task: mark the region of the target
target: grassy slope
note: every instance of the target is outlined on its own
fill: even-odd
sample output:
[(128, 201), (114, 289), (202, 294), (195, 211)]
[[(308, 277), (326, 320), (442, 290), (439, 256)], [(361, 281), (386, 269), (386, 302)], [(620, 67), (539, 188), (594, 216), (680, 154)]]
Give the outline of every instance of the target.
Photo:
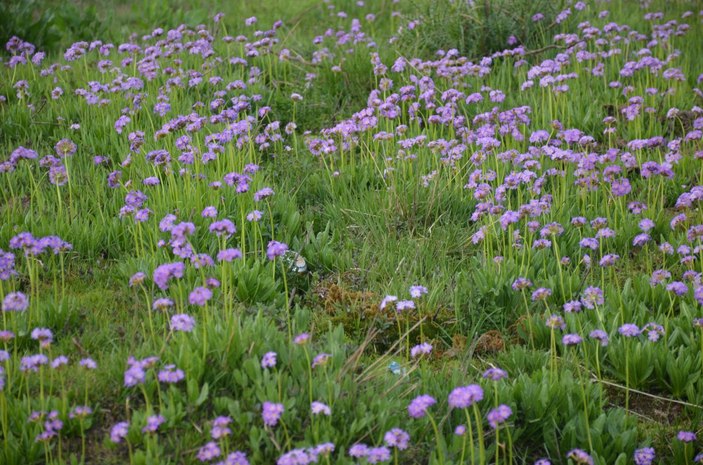
[[(473, 270), (483, 265), (479, 252), (467, 243), (474, 230), (466, 221), (472, 210), (461, 189), (418, 190), (404, 185), (391, 195), (378, 182), (378, 176), (366, 165), (353, 177), (345, 173), (331, 185), (326, 170), (310, 157), (278, 157), (264, 167), (277, 195), (276, 212), (297, 211), (299, 218), (278, 217), (293, 248), (318, 251), (310, 261), (312, 273), (296, 282), (303, 318), (311, 319), (319, 329), (331, 323), (343, 323), (352, 341), (361, 341), (370, 323), (358, 315), (376, 304), (384, 294), (400, 294), (411, 284), (422, 283), (431, 290), (425, 305), (437, 310), (437, 322), (429, 334), (439, 352), (457, 350), (461, 355), (428, 370), (446, 371), (470, 365), (482, 366), (485, 361), (471, 358), (471, 350), (484, 332), (497, 329), (508, 340), (515, 339), (516, 302), (491, 295), (491, 285), (477, 286)], [(56, 351), (91, 353), (106, 371), (103, 376), (76, 380), (76, 384), (91, 383), (91, 397), (99, 399), (106, 416), (99, 421), (99, 431), (109, 424), (109, 412), (125, 401), (120, 384), (123, 365), (128, 355), (145, 355), (153, 349), (136, 335), (143, 333), (144, 322), (134, 316), (144, 307), (140, 295), (123, 285), (134, 271), (152, 267), (159, 258), (136, 258), (130, 230), (113, 215), (122, 201), (104, 188), (104, 177), (86, 163), (75, 188), (81, 193), (77, 198), (78, 221), (52, 221), (53, 203), (13, 209), (9, 220), (0, 225), (0, 245), (19, 231), (30, 230), (36, 235), (57, 234), (72, 242), (79, 252), (71, 255), (66, 285), (70, 304), (62, 313), (48, 312), (41, 322), (61, 335)], [(373, 86), (367, 56), (363, 52), (348, 61), (345, 83), (320, 71), (322, 83), (308, 91), (299, 115), (299, 128), (316, 130), (352, 114), (362, 103)], [(185, 2), (150, 2), (147, 7), (128, 3), (111, 9), (112, 1), (95, 7), (107, 38), (118, 38), (132, 32), (147, 32), (157, 25), (167, 28), (183, 23), (191, 25), (206, 23), (217, 9), (206, 3), (193, 8)], [(318, 26), (330, 21), (324, 3), (312, 0), (293, 2), (279, 0), (267, 2), (229, 2), (224, 10), (232, 28), (242, 27), (236, 19), (256, 15), (263, 24), (282, 17), (286, 22), (285, 43), (307, 55), (312, 37), (324, 31)], [(597, 134), (604, 107), (616, 95), (594, 94), (586, 85), (572, 90), (567, 100), (552, 113), (535, 107), (534, 126), (543, 127), (556, 118)], [(25, 143), (46, 154), (63, 130), (48, 127), (38, 134), (20, 111), (6, 116), (1, 128), (0, 145), (4, 154)], [(127, 147), (105, 131), (105, 122), (92, 122), (95, 114), (78, 108), (50, 108), (37, 124), (50, 124), (59, 114), (97, 131), (83, 136), (81, 142), (95, 152), (121, 156)], [(498, 67), (490, 84), (507, 92), (506, 106), (519, 102), (518, 82), (505, 67)], [(682, 42), (681, 66), (688, 76), (693, 76), (703, 49), (698, 41)], [(609, 20), (626, 20), (636, 29), (646, 27), (624, 2), (614, 2)], [(302, 86), (282, 82), (271, 98), (274, 109), (279, 102), (282, 120), (291, 115), (284, 97)], [(621, 287), (630, 270), (642, 266), (637, 257), (621, 262), (623, 272), (614, 277), (612, 288)], [(377, 340), (374, 349), (383, 353), (396, 339), (392, 321)], [(120, 454), (96, 442), (91, 448), (102, 457), (101, 463), (120, 462)], [(655, 436), (671, 433), (679, 419), (672, 420), (673, 425), (652, 423)], [(670, 106), (688, 107), (688, 95), (676, 95)], [(541, 364), (539, 354), (523, 355), (517, 348), (512, 364), (522, 356)], [(576, 215), (579, 210), (575, 204), (559, 214), (565, 218)], [(390, 25), (382, 22), (376, 25), (382, 38), (387, 36)], [(353, 2), (335, 2), (341, 10), (353, 10)], [(426, 5), (403, 5), (410, 15)], [(333, 287), (339, 295), (318, 297)], [(13, 201), (26, 202), (25, 193), (14, 196)], [(51, 294), (51, 282), (47, 282), (41, 292)], [(386, 1), (377, 14), (392, 7)], [(539, 57), (554, 55), (550, 49)], [(359, 296), (364, 291), (371, 291), (371, 296)], [(500, 360), (506, 367), (512, 361)], [(594, 208), (591, 217), (601, 212)]]

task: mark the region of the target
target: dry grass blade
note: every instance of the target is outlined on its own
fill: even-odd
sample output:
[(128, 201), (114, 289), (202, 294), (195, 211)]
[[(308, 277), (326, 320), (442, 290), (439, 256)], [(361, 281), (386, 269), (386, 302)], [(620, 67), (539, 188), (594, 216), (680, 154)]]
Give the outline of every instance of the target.
[[(677, 404), (688, 407), (691, 407), (703, 410), (703, 406), (683, 401), (660, 396), (650, 393), (630, 388), (629, 391), (636, 394), (648, 397), (659, 400), (665, 402)], [(597, 382), (613, 387), (623, 390), (627, 390), (626, 386), (601, 379), (599, 381), (596, 377), (592, 377), (593, 381)]]

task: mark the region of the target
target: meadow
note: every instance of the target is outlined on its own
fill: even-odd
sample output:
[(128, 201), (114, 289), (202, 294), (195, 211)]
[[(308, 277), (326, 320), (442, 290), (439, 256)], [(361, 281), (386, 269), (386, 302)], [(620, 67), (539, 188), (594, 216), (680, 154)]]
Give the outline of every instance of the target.
[(307, 0), (130, 2), (30, 0), (0, 5), (0, 303), (0, 464), (190, 464), (245, 465), (370, 464), (691, 465), (703, 462), (703, 117), (703, 4), (692, 0), (611, 1)]

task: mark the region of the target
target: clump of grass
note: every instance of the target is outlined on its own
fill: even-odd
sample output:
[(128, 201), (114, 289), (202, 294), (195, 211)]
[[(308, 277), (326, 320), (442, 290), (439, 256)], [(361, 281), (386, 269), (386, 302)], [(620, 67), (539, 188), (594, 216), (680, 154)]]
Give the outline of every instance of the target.
[(438, 50), (458, 50), (461, 56), (469, 57), (476, 60), (512, 46), (521, 45), (531, 50), (541, 49), (549, 45), (553, 36), (563, 30), (555, 20), (557, 16), (566, 6), (564, 2), (534, 1), (525, 0), (473, 1), (442, 0), (437, 2), (418, 3), (416, 14), (417, 26), (410, 30), (403, 31), (398, 37), (399, 49), (406, 51), (407, 56), (421, 56), (429, 58)]

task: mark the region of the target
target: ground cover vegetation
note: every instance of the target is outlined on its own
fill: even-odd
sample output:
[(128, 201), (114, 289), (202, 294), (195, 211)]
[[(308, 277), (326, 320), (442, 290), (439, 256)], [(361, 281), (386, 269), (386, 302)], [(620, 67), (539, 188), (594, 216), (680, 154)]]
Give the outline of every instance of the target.
[(703, 464), (703, 213), (703, 91), (703, 11), (698, 1), (576, 1), (325, 0), (241, 2), (59, 3), (39, 0), (0, 4), (3, 49), (0, 70), (0, 463), (7, 464), (501, 464)]

